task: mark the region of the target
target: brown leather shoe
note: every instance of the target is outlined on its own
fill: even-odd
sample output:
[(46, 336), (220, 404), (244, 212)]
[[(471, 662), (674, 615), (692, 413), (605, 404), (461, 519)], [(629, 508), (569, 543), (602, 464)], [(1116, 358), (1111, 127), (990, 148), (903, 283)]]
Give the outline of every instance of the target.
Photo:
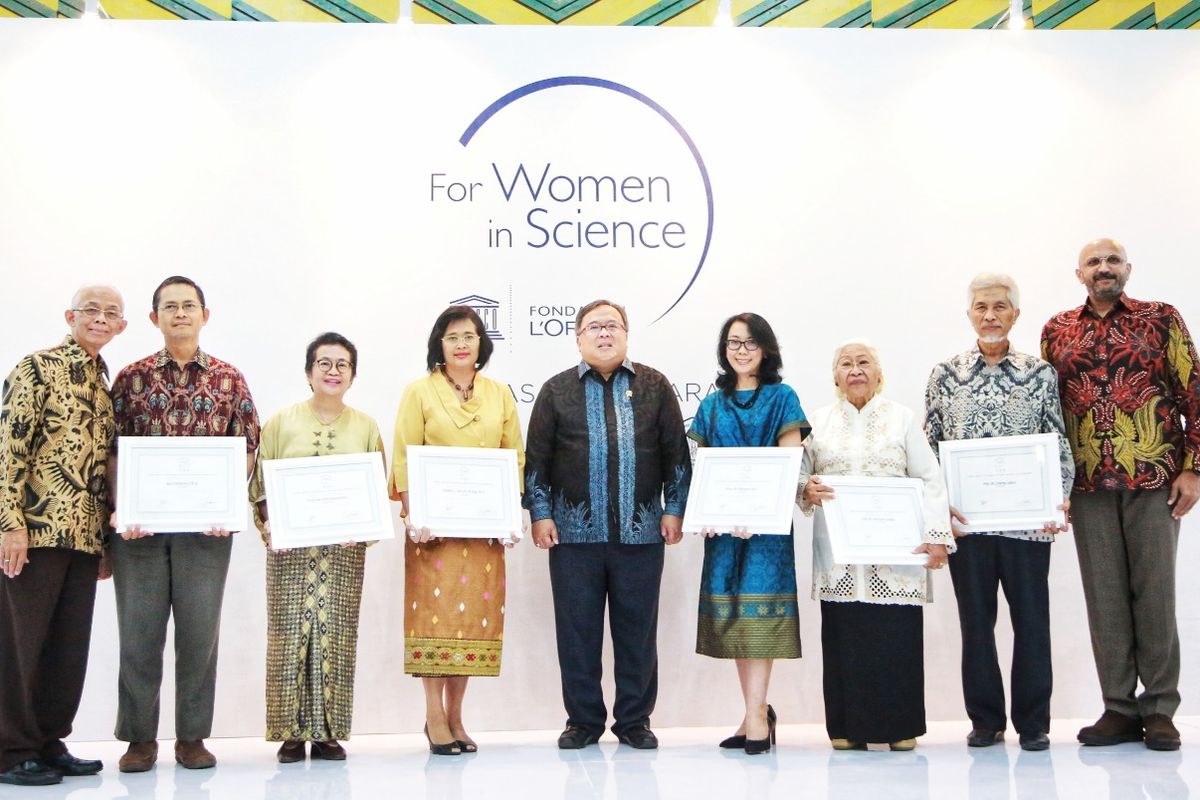
[(1105, 710), (1100, 719), (1095, 724), (1081, 728), (1076, 738), (1083, 744), (1094, 746), (1105, 746), (1114, 745), (1126, 742), (1134, 742), (1143, 740), (1142, 721), (1136, 717), (1129, 717), (1111, 710)]
[(341, 761), (346, 759), (346, 750), (336, 741), (313, 741), (311, 744), (311, 758), (317, 760), (330, 760)]
[(277, 753), (277, 761), (282, 764), (301, 762), (306, 758), (305, 743), (300, 740), (286, 740), (281, 745)]
[(1143, 719), (1145, 734), (1145, 745), (1148, 749), (1160, 751), (1171, 751), (1178, 750), (1181, 744), (1179, 732), (1174, 725), (1170, 717), (1162, 714), (1151, 714)]
[(178, 763), (188, 769), (202, 769), (211, 768), (216, 765), (216, 758), (205, 748), (203, 740), (186, 741), (180, 740), (175, 743), (175, 756)]
[(158, 752), (158, 742), (153, 740), (145, 742), (134, 742), (130, 743), (125, 754), (120, 758), (118, 767), (120, 772), (127, 773), (145, 772), (151, 769), (155, 764)]

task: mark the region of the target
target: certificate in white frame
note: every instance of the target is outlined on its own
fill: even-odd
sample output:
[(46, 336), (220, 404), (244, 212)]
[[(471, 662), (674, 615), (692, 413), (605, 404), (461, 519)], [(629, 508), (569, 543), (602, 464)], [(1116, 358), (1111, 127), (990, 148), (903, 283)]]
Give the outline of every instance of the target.
[(516, 450), (506, 448), (446, 447), (409, 445), (407, 449), (409, 522), (416, 528), (428, 527), (433, 535), (445, 537), (519, 539), (522, 531), (521, 489)]
[(144, 437), (123, 436), (118, 438), (117, 531), (136, 526), (155, 533), (201, 532), (216, 528), (238, 531), (248, 528), (247, 453), (245, 437), (201, 437), (179, 436)]
[(939, 442), (939, 454), (947, 486), (950, 504), (968, 520), (968, 525), (957, 524), (959, 528), (969, 533), (1036, 530), (1043, 528), (1047, 522), (1060, 520), (1063, 514), (1058, 508), (1063, 502), (1059, 454), (1059, 435), (1055, 433), (945, 441)]
[(685, 532), (696, 533), (707, 527), (726, 534), (736, 527), (745, 527), (751, 534), (790, 535), (800, 470), (802, 466), (803, 447), (700, 447), (697, 452), (682, 528)]
[(271, 544), (274, 549), (304, 548), (325, 545), (391, 539), (395, 536), (391, 507), (387, 492), (383, 458), (379, 452), (267, 460), (262, 462), (264, 487), (271, 530)]
[(821, 481), (835, 490), (834, 499), (825, 499), (822, 505), (834, 562), (842, 564), (925, 565), (928, 554), (911, 552), (924, 542), (923, 481), (913, 478), (820, 475)]

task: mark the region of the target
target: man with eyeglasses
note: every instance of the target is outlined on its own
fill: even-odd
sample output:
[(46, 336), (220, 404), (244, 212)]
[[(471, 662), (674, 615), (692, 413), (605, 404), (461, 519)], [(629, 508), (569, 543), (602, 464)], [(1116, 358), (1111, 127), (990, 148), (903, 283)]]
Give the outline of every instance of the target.
[(627, 359), (628, 325), (625, 309), (609, 300), (596, 300), (582, 307), (576, 316), (577, 345), (582, 358), (579, 364), (549, 379), (540, 390), (531, 415), (526, 444), (526, 491), (523, 502), (531, 515), (535, 545), (548, 550), (562, 690), (568, 720), (557, 742), (560, 749), (579, 749), (598, 742), (608, 718), (601, 685), (604, 611), (608, 603), (616, 686), (612, 731), (622, 743), (638, 749), (654, 749), (659, 744), (649, 725), (657, 694), (657, 619), (665, 543), (678, 543), (690, 476), (690, 459), (679, 405), (669, 382), (660, 372)]
[(1178, 311), (1166, 303), (1131, 299), (1123, 291), (1132, 269), (1123, 245), (1106, 237), (1086, 244), (1079, 254), (1076, 275), (1089, 294), (1083, 306), (1053, 316), (1042, 331), (1042, 355), (1057, 369), (1065, 423), (1076, 465), (1071, 510), (1093, 648), (1105, 709), (1098, 722), (1080, 729), (1077, 739), (1085, 745), (1107, 745), (1143, 740), (1150, 750), (1177, 750), (1181, 739), (1171, 719), (1179, 704), (1180, 647), (1175, 614), (1175, 568), (1180, 522), (1200, 498), (1200, 381), (1196, 348)]
[(60, 345), (33, 353), (22, 360), (5, 380), (0, 405), (0, 698), (0, 783), (20, 786), (60, 784), (64, 776), (90, 776), (102, 770), (101, 761), (80, 759), (70, 754), (62, 740), (70, 734), (83, 691), (97, 580), (110, 576), (103, 551), (110, 504), (106, 477), (107, 459), (114, 437), (113, 408), (106, 382), (107, 368), (99, 351), (126, 328), (121, 295), (109, 286), (87, 286), (78, 290), (64, 316), (70, 332)]
[[(1011, 719), (1023, 750), (1038, 751), (1048, 749), (1052, 679), (1048, 577), (1052, 541), (1067, 528), (1064, 517), (1048, 521), (1039, 529), (966, 534), (957, 526), (972, 522), (951, 507), (951, 523), (959, 549), (948, 559), (959, 613), (962, 644), (961, 669), (964, 702), (973, 727), (966, 738), (969, 747), (987, 747), (1003, 741), (1007, 721), (1004, 686), (995, 643), (998, 591), (1002, 588), (1010, 611), (1014, 642), (1011, 677)], [(969, 283), (967, 315), (976, 333), (975, 346), (935, 366), (927, 383), (925, 433), (935, 453), (941, 441), (1057, 433), (1060, 477), (1065, 495), (1069, 495), (1074, 476), (1074, 461), (1064, 430), (1056, 374), (1050, 365), (1038, 357), (1019, 352), (1010, 345), (1009, 334), (1020, 315), (1020, 294), (1016, 283), (1008, 274), (980, 273)]]
[[(231, 551), (230, 530), (201, 528), (207, 521), (196, 520), (198, 533), (159, 535), (136, 527), (114, 535), (111, 551), (120, 639), (119, 695), (115, 737), (130, 744), (118, 767), (122, 772), (149, 771), (157, 759), (160, 690), (168, 619), (174, 615), (176, 761), (189, 770), (212, 767), (217, 761), (203, 744), (211, 733), (222, 600)], [(190, 278), (175, 276), (165, 279), (154, 292), (150, 320), (163, 332), (164, 349), (121, 370), (112, 390), (118, 436), (233, 436), (246, 438), (248, 472), (252, 470), (261, 428), (248, 386), (239, 370), (199, 349), (199, 337), (210, 316), (202, 289)], [(108, 475), (117, 474), (114, 455)]]

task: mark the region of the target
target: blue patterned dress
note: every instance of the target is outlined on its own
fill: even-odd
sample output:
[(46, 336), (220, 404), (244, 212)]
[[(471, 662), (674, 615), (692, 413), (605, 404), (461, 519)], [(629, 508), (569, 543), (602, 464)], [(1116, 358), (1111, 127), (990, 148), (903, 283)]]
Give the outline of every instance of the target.
[[(759, 535), (746, 539), (722, 535), (705, 540), (705, 554), (701, 579), (696, 652), (716, 658), (797, 658), (801, 655), (793, 536)], [(703, 399), (687, 435), (703, 447), (775, 446), (781, 436), (795, 429), (807, 434), (809, 427), (795, 392), (785, 384), (762, 385), (756, 398), (753, 390), (737, 391), (732, 398), (720, 391)]]

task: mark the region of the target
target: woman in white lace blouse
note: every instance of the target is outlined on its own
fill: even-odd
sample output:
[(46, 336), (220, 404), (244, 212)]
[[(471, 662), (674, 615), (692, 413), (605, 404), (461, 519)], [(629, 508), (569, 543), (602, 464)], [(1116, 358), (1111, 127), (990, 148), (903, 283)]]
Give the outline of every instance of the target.
[[(949, 521), (948, 501), (939, 466), (923, 432), (920, 418), (910, 410), (879, 395), (884, 379), (876, 350), (866, 341), (853, 340), (837, 348), (832, 372), (840, 401), (818, 410), (812, 419), (813, 431), (805, 443), (801, 506), (806, 516), (816, 512), (813, 540), (813, 597), (821, 599), (824, 697), (827, 729), (834, 749), (864, 749), (869, 742), (888, 743), (893, 750), (911, 750), (925, 730), (922, 605), (932, 599), (926, 569), (942, 569), (954, 547)], [(833, 489), (821, 482), (820, 475), (920, 478), (924, 483), (924, 543), (914, 551), (929, 554), (925, 566), (843, 565), (834, 563), (821, 502), (834, 496)]]

